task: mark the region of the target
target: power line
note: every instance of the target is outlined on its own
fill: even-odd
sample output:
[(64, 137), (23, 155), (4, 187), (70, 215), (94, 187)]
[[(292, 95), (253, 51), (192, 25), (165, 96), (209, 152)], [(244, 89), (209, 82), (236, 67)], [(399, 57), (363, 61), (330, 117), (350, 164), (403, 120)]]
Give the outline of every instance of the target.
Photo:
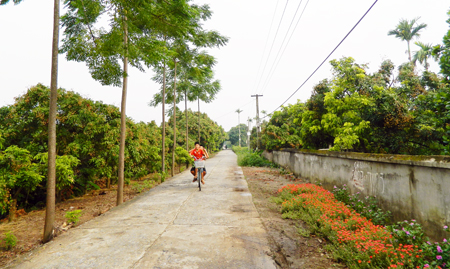
[(272, 72), (274, 66), (277, 61), (279, 55), (288, 35), (292, 25), (294, 21), (298, 11), (303, 1), (304, 0), (301, 0), (299, 3), (294, 15), (288, 28), (278, 51), (276, 55), (273, 63), (270, 69), (268, 74), (269, 74), (266, 78), (266, 82), (264, 82), (263, 87), (264, 90), (264, 86), (266, 83), (268, 78)]
[(267, 46), (267, 45), (270, 35), (273, 23), (276, 13), (279, 1), (280, 0), (277, 0), (276, 6), (273, 14), (270, 26), (268, 35), (267, 36), (264, 48), (263, 53), (261, 56), (261, 58), (258, 69), (257, 73), (253, 87), (254, 90), (256, 85), (256, 84), (258, 80), (259, 74), (264, 56)]
[[(331, 52), (321, 63), (305, 81), (290, 95), (288, 99), (287, 99), (279, 106), (273, 111), (270, 113), (268, 115), (273, 113), (287, 102), (291, 97), (297, 93), (300, 89), (320, 68), (336, 50), (350, 34), (362, 20), (368, 13), (378, 1), (379, 0), (375, 0), (375, 1), (370, 7), (359, 20), (346, 35), (339, 43)], [(266, 115), (264, 118), (267, 117)]]
[[(247, 103), (239, 107), (238, 109), (240, 109), (247, 106), (249, 104), (253, 102), (255, 100), (252, 100)], [(236, 111), (231, 111), (227, 113), (226, 113), (221, 116), (220, 116), (215, 119), (221, 118), (225, 116), (235, 112)]]
[(262, 77), (266, 68), (268, 60), (269, 60), (271, 52), (273, 48), (278, 32), (282, 21), (288, 4), (289, 0), (287, 0), (283, 11), (282, 16), (278, 25), (277, 30), (275, 35), (270, 49), (268, 54), (267, 59), (264, 66), (263, 70), (261, 74), (260, 80), (258, 81), (257, 88), (257, 90), (262, 79)]
[[(293, 35), (300, 21), (307, 6), (309, 2), (309, 0), (308, 0), (305, 5), (303, 9), (291, 34), (286, 45), (283, 50), (280, 57), (279, 56), (277, 63), (276, 61), (276, 65), (274, 61), (275, 66), (272, 73), (269, 72), (269, 76), (268, 76), (264, 85), (263, 84), (262, 93), (263, 93), (267, 87), (275, 72), (277, 67), (283, 56), (285, 51), (288, 46)], [(280, 48), (281, 50), (281, 47)], [(271, 69), (272, 71), (272, 68)]]

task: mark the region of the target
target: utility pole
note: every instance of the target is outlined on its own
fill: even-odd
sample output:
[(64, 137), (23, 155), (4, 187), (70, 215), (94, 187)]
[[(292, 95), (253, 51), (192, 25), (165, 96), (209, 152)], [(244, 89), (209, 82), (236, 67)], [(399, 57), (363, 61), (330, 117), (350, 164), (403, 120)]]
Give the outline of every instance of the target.
[(238, 120), (239, 136), (239, 147), (241, 147), (241, 139), (240, 124), (240, 114), (243, 110), (238, 109), (234, 112), (238, 113)]
[(258, 118), (256, 118), (257, 138), (257, 147), (259, 150), (260, 146), (260, 141), (259, 136), (260, 130), (259, 113), (259, 104), (258, 97), (262, 97), (264, 95), (260, 95), (256, 94), (257, 95), (251, 95), (251, 97), (256, 97), (256, 117)]
[(248, 133), (247, 131), (248, 140), (247, 138), (248, 149), (250, 152), (250, 139), (251, 133), (250, 124), (251, 120), (249, 116), (248, 118)]

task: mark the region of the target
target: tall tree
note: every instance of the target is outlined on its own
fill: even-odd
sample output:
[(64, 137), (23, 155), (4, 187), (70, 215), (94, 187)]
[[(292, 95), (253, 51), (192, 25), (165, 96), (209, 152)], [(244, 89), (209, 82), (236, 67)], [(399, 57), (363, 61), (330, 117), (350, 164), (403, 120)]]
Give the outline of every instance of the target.
[(173, 129), (173, 141), (172, 160), (172, 164), (171, 173), (172, 177), (174, 176), (175, 164), (175, 153), (177, 144), (176, 137), (176, 129), (177, 131), (176, 124), (176, 116), (177, 108), (176, 110), (177, 101), (176, 103), (177, 97), (176, 91), (177, 67), (177, 61), (178, 60), (174, 59), (174, 74), (173, 99), (173, 120), (174, 124)]
[[(450, 30), (448, 30), (448, 32), (444, 35), (443, 39), (443, 43), (442, 45), (438, 45), (433, 48), (433, 55), (434, 55), (439, 58), (439, 63), (441, 70), (440, 72), (443, 74), (446, 80), (450, 80)], [(450, 18), (445, 21), (450, 25)], [(450, 17), (450, 9), (447, 13), (449, 17)]]
[(417, 21), (421, 18), (415, 18), (411, 20), (402, 19), (399, 23), (394, 30), (390, 30), (387, 35), (392, 35), (401, 40), (407, 42), (408, 47), (407, 54), (408, 52), (409, 61), (411, 62), (412, 60), (410, 47), (410, 43), (413, 38), (418, 37), (420, 36), (419, 32), (423, 29), (427, 27), (427, 24), (421, 23), (423, 24), (418, 24)]
[[(54, 0), (53, 26), (52, 45), (51, 77), (51, 88), (49, 112), (48, 137), (48, 164), (46, 212), (43, 239), (44, 244), (52, 239), (54, 226), (55, 214), (55, 193), (56, 171), (56, 125), (57, 103), (57, 87), (58, 65), (58, 58), (59, 26), (60, 15), (59, 14), (60, 6), (59, 8), (60, 0)], [(10, 1), (8, 0), (1, 0), (0, 5), (5, 5)], [(14, 4), (18, 4), (23, 0), (13, 0)]]
[[(205, 84), (211, 82), (212, 67), (215, 63), (215, 59), (204, 52), (198, 52), (198, 48), (211, 47), (219, 47), (225, 45), (229, 39), (220, 35), (214, 31), (206, 31), (202, 29), (201, 21), (209, 19), (212, 13), (207, 5), (201, 6), (192, 5), (198, 16), (193, 17), (188, 27), (188, 34), (184, 35), (177, 33), (168, 33), (166, 44), (168, 48), (167, 55), (174, 55), (179, 61), (179, 77), (180, 85), (176, 102), (184, 99), (187, 112), (187, 101), (190, 101), (199, 99), (200, 88), (203, 87), (203, 91), (206, 90)], [(165, 94), (164, 81), (164, 70), (161, 71), (160, 66), (155, 66), (155, 70), (156, 74), (153, 79), (158, 82), (163, 82), (163, 87), (162, 92), (155, 94), (153, 100), (149, 103), (152, 107), (162, 103), (164, 107), (165, 102), (176, 101), (169, 96)], [(175, 76), (172, 68), (168, 76), (168, 81)], [(186, 128), (186, 148), (188, 151), (188, 128)], [(217, 83), (215, 87), (209, 87), (216, 89), (216, 93), (221, 86)], [(210, 96), (204, 100), (213, 100)], [(166, 154), (164, 149), (162, 154)], [(175, 91), (172, 96), (176, 95)]]
[(43, 241), (47, 242), (52, 239), (53, 234), (55, 215), (55, 195), (56, 173), (56, 125), (57, 103), (57, 88), (58, 64), (59, 20), (60, 0), (54, 0), (54, 14), (53, 25), (52, 48), (51, 87), (49, 117), (49, 124), (48, 131), (49, 135), (48, 142), (48, 165), (47, 188), (46, 211), (45, 226), (44, 228)]
[[(85, 61), (93, 78), (99, 81), (104, 85), (122, 86), (121, 119), (121, 131), (119, 147), (119, 160), (117, 205), (123, 203), (124, 159), (126, 132), (126, 120), (127, 72), (129, 63), (143, 72), (142, 62), (162, 62), (161, 52), (164, 48), (163, 42), (155, 38), (148, 38), (147, 34), (151, 31), (160, 32), (168, 26), (174, 28), (179, 27), (186, 22), (186, 6), (185, 1), (138, 1), (140, 2), (121, 0), (117, 1), (107, 0), (103, 1), (91, 0), (66, 0), (67, 12), (62, 18), (65, 29), (62, 50), (68, 60)], [(100, 17), (109, 19), (110, 28), (107, 32), (99, 22)]]
[(419, 42), (415, 42), (415, 45), (419, 46), (420, 48), (421, 49), (413, 53), (413, 63), (415, 64), (417, 61), (424, 66), (424, 68), (428, 71), (429, 66), (428, 59), (428, 58), (432, 57), (433, 59), (437, 60), (437, 56), (433, 56), (432, 54), (433, 46), (432, 44), (427, 44), (417, 41)]

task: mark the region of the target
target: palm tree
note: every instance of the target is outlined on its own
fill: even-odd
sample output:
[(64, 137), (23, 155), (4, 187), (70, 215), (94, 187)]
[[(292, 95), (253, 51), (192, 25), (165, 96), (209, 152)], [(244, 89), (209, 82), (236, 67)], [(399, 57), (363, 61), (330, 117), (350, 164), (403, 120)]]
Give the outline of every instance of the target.
[(425, 44), (421, 42), (417, 41), (419, 42), (415, 42), (415, 45), (419, 46), (421, 50), (416, 51), (413, 56), (413, 61), (415, 65), (418, 60), (419, 62), (419, 63), (424, 65), (425, 68), (428, 72), (429, 63), (426, 61), (431, 57), (436, 60), (438, 59), (438, 55), (432, 55), (433, 45), (431, 44)]
[(408, 48), (407, 52), (408, 52), (410, 62), (412, 61), (410, 47), (410, 42), (414, 37), (418, 37), (420, 36), (419, 31), (427, 27), (427, 25), (425, 24), (417, 24), (417, 21), (421, 18), (415, 18), (410, 21), (405, 19), (400, 20), (399, 24), (398, 24), (394, 30), (390, 30), (387, 35), (394, 35), (395, 37), (407, 42)]

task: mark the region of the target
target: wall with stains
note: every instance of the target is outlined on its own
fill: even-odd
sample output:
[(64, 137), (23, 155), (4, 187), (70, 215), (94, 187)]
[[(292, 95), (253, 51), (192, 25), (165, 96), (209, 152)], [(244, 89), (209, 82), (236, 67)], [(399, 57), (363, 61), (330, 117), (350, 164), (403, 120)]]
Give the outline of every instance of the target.
[(392, 212), (395, 221), (415, 219), (422, 224), (430, 237), (440, 241), (445, 234), (442, 227), (450, 224), (450, 156), (414, 156), (379, 154), (350, 153), (322, 151), (284, 149), (279, 151), (263, 152), (266, 158), (290, 170), (296, 175), (314, 182), (320, 182), (326, 189), (330, 190), (335, 186), (342, 187), (345, 183), (353, 193), (359, 192), (365, 196), (376, 196), (384, 210), (388, 210)]

